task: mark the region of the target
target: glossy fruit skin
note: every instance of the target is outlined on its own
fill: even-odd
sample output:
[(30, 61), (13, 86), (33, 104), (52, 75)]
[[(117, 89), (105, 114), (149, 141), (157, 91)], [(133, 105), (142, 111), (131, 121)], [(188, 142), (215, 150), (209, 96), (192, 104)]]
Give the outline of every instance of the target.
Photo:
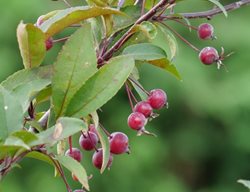
[(70, 149), (68, 149), (65, 153), (66, 156), (70, 156), (71, 157), (77, 161), (80, 162), (82, 159), (82, 155), (81, 151), (77, 148), (72, 148), (72, 152), (70, 154)]
[(136, 112), (134, 112), (130, 114), (128, 118), (128, 126), (133, 129), (135, 130), (139, 130), (144, 127), (147, 121), (145, 117), (142, 113)]
[(208, 65), (212, 64), (217, 61), (219, 60), (219, 55), (216, 49), (212, 47), (206, 47), (202, 49), (199, 54), (199, 58), (203, 64)]
[(77, 190), (72, 191), (74, 192), (85, 192), (85, 190), (81, 189), (77, 189)]
[(199, 38), (204, 40), (211, 39), (213, 37), (214, 29), (212, 25), (208, 23), (204, 23), (200, 25), (199, 24), (198, 30), (198, 34)]
[(47, 51), (51, 49), (53, 47), (54, 43), (53, 42), (53, 38), (51, 37), (45, 41), (46, 49)]
[(154, 109), (159, 109), (163, 108), (166, 104), (167, 100), (167, 96), (165, 92), (161, 89), (155, 89), (150, 91), (150, 95), (148, 97), (147, 101), (151, 106)]
[(88, 133), (81, 134), (80, 138), (79, 139), (79, 144), (82, 148), (83, 149), (89, 151), (93, 150), (94, 149), (98, 142), (98, 138), (96, 134), (90, 131), (86, 132)]
[[(99, 148), (98, 151), (97, 151), (93, 154), (92, 161), (93, 164), (96, 168), (101, 169), (103, 160), (103, 149), (101, 148)], [(109, 167), (107, 168), (111, 167), (113, 159), (113, 157), (111, 153), (110, 155), (107, 167)]]
[(140, 101), (142, 102), (138, 102), (135, 106), (133, 111), (136, 112), (142, 113), (146, 118), (151, 116), (153, 111), (153, 109), (150, 104), (146, 101)]
[(110, 135), (110, 152), (114, 154), (121, 154), (125, 153), (129, 151), (129, 140), (126, 134), (125, 134), (121, 132), (115, 132)]

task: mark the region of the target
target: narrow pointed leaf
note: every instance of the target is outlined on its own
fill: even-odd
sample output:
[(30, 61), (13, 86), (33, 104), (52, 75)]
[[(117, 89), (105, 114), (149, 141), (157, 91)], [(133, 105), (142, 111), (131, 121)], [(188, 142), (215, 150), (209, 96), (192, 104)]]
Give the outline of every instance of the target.
[(242, 184), (249, 189), (250, 189), (250, 181), (248, 180), (243, 180), (241, 179), (237, 181), (237, 182)]
[(109, 161), (110, 153), (110, 149), (109, 140), (107, 136), (104, 131), (99, 127), (101, 126), (98, 126), (96, 130), (97, 130), (98, 135), (100, 139), (101, 144), (103, 151), (103, 159), (102, 166), (100, 172), (103, 173), (107, 166)]
[(67, 109), (66, 114), (68, 116), (80, 117), (84, 117), (96, 110), (102, 106), (114, 96), (122, 86), (132, 71), (134, 66), (134, 61), (133, 57), (125, 56), (121, 56), (113, 59), (99, 70), (99, 71), (86, 82), (73, 97)]
[(56, 156), (56, 158), (59, 162), (60, 163), (66, 168), (73, 174), (77, 177), (80, 183), (88, 190), (89, 190), (88, 179), (86, 171), (81, 164), (72, 158), (68, 156)]
[(19, 45), (19, 47), (23, 61), (24, 67), (27, 68), (31, 68), (39, 66), (42, 62), (44, 58), (46, 53), (45, 40), (46, 40), (45, 35), (40, 29), (36, 27), (32, 24), (23, 24), (22, 22), (18, 25), (17, 32), (17, 37)]
[(30, 147), (31, 146), (42, 144), (48, 144), (53, 145), (57, 143), (59, 141), (63, 139), (67, 138), (72, 135), (82, 130), (87, 130), (87, 126), (82, 120), (74, 118), (63, 117), (58, 119), (55, 126), (48, 129), (36, 135), (38, 138), (39, 139), (35, 141), (30, 143)]
[(50, 18), (44, 22), (41, 26), (42, 31), (45, 32), (47, 38), (52, 36), (63, 30), (65, 28), (73, 24), (79, 23), (81, 21), (86, 19), (103, 15), (118, 14), (122, 14), (122, 13), (115, 9), (104, 7), (99, 7), (95, 6), (91, 7), (87, 6), (80, 6), (78, 7), (74, 7), (63, 10), (60, 11)]
[(69, 102), (72, 97), (76, 92), (85, 82), (88, 79), (95, 73), (97, 72), (97, 67), (96, 54), (94, 46), (94, 41), (92, 33), (90, 24), (86, 24), (73, 34), (67, 42), (60, 53), (55, 64), (54, 65), (55, 69), (55, 73), (52, 80), (52, 97), (56, 115), (57, 118), (63, 115), (67, 106)]
[(221, 9), (221, 10), (225, 16), (225, 17), (229, 17), (228, 16), (227, 12), (224, 7), (219, 1), (220, 0), (207, 0), (214, 4)]
[(165, 52), (163, 49), (151, 43), (140, 43), (142, 44), (137, 44), (126, 47), (123, 52), (124, 55), (128, 55), (132, 57), (136, 60), (147, 61), (147, 63), (149, 63), (166, 71), (173, 75), (178, 79), (181, 80), (181, 77), (175, 66), (169, 61)]

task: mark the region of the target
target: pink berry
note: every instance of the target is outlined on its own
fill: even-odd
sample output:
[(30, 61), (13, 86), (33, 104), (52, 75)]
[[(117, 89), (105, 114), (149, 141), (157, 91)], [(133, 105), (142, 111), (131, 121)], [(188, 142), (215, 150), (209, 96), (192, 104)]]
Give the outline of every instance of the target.
[(52, 48), (54, 43), (53, 42), (53, 38), (51, 37), (45, 41), (46, 49), (47, 51), (51, 49)]
[(114, 154), (122, 154), (127, 152), (130, 150), (128, 149), (129, 143), (128, 145), (129, 141), (127, 135), (123, 134), (125, 133), (119, 132), (115, 132), (110, 135), (110, 152)]
[(79, 139), (79, 143), (82, 148), (83, 149), (89, 151), (93, 150), (97, 144), (98, 142), (98, 138), (96, 134), (92, 132), (88, 131), (87, 133), (81, 134), (80, 138)]
[(72, 191), (74, 192), (85, 192), (85, 190), (81, 189), (77, 189), (77, 190)]
[(135, 107), (134, 108), (134, 112), (138, 112), (143, 114), (145, 117), (150, 117), (152, 113), (153, 109), (150, 104), (146, 101), (142, 101), (138, 103), (137, 103)]
[(70, 156), (71, 157), (77, 161), (80, 162), (82, 159), (82, 155), (81, 151), (77, 148), (72, 148), (72, 150), (71, 152), (69, 148), (65, 153), (66, 156)]
[(198, 28), (198, 34), (199, 38), (204, 40), (211, 39), (213, 37), (214, 29), (212, 25), (208, 23), (205, 23), (201, 24)]
[[(95, 167), (99, 169), (101, 169), (103, 161), (103, 149), (101, 148), (99, 149), (97, 149), (99, 150), (95, 152), (92, 158), (92, 162)], [(107, 167), (109, 167), (107, 168), (111, 167), (113, 159), (113, 157), (111, 153), (110, 155)]]
[(139, 130), (144, 127), (147, 121), (145, 117), (142, 113), (136, 112), (134, 112), (130, 114), (128, 118), (128, 126), (133, 129), (135, 130)]
[(202, 49), (199, 54), (199, 57), (202, 63), (206, 65), (209, 65), (219, 60), (219, 55), (216, 49), (212, 47), (206, 47)]
[(88, 129), (89, 131), (95, 133), (98, 137), (98, 134), (96, 128), (94, 124), (89, 124)]
[(150, 94), (147, 101), (148, 101), (148, 102), (154, 110), (155, 109), (160, 109), (166, 105), (167, 100), (167, 96), (165, 92), (163, 90), (159, 89), (155, 89), (150, 91)]

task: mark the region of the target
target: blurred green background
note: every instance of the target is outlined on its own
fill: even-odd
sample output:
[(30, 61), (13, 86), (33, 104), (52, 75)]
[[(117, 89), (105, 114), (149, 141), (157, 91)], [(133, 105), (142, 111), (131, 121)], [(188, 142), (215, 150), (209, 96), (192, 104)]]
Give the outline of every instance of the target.
[[(229, 73), (223, 69), (217, 70), (215, 66), (204, 66), (199, 62), (197, 53), (178, 40), (180, 48), (175, 62), (183, 77), (183, 82), (180, 82), (164, 72), (155, 68), (146, 65), (141, 68), (141, 82), (146, 89), (161, 88), (167, 91), (169, 99), (169, 109), (162, 110), (159, 117), (148, 124), (147, 129), (158, 134), (157, 138), (145, 136), (136, 138), (136, 134), (127, 127), (126, 120), (130, 112), (128, 101), (124, 89), (103, 108), (104, 112), (100, 114), (102, 123), (110, 131), (123, 131), (130, 136), (131, 155), (116, 156), (111, 170), (105, 172), (102, 176), (91, 164), (91, 153), (85, 152), (83, 163), (89, 174), (93, 174), (93, 179), (89, 181), (93, 192), (214, 192), (243, 192), (248, 190), (237, 183), (237, 179), (250, 179), (250, 56), (249, 52), (250, 48), (250, 6), (229, 13), (227, 20), (223, 15), (214, 17), (211, 21), (215, 28), (217, 41), (198, 41), (195, 31), (190, 33), (188, 29), (179, 24), (175, 24), (171, 21), (176, 30), (200, 48), (208, 45), (212, 45), (219, 49), (222, 45), (228, 53), (234, 50), (235, 54), (225, 61)], [(62, 2), (39, 0), (11, 0), (5, 1), (1, 0), (0, 5), (1, 26), (0, 35), (0, 81), (4, 80), (7, 76), (23, 68), (16, 39), (16, 27), (21, 20), (34, 23), (39, 16), (54, 9), (66, 7)], [(66, 191), (63, 182), (58, 178), (53, 178), (53, 168), (44, 163), (29, 159), (25, 159), (21, 164), (22, 169), (15, 168), (0, 184), (0, 192), (23, 192)], [(213, 7), (206, 2), (199, 0), (187, 0), (180, 3), (177, 10), (182, 11), (204, 10)], [(55, 47), (48, 55), (45, 63), (52, 64), (59, 47)], [(78, 183), (71, 181), (71, 174), (67, 173), (71, 185), (74, 189), (80, 187)], [(195, 21), (191, 21), (194, 26), (207, 20), (201, 19)], [(222, 3), (229, 3), (234, 1), (221, 0)], [(78, 135), (74, 139), (76, 147), (77, 145)], [(79, 5), (82, 1), (74, 2)]]

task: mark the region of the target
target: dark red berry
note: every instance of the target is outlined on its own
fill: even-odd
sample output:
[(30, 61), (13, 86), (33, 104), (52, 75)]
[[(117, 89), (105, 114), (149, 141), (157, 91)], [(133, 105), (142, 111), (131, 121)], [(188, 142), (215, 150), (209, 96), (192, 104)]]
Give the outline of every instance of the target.
[(206, 47), (202, 49), (199, 54), (199, 57), (202, 63), (206, 65), (209, 65), (219, 60), (219, 55), (216, 49), (212, 47)]
[(94, 124), (89, 124), (88, 129), (89, 131), (95, 133), (98, 137), (98, 134)]
[(212, 25), (208, 23), (205, 23), (201, 24), (198, 28), (198, 34), (199, 38), (204, 40), (209, 39), (211, 39), (213, 37), (214, 29)]
[(129, 146), (129, 141), (128, 136), (121, 132), (115, 132), (110, 135), (110, 152), (114, 154), (122, 154), (130, 151), (129, 150), (128, 148)]
[(147, 121), (147, 120), (143, 114), (138, 112), (134, 112), (130, 114), (128, 118), (128, 126), (133, 129), (135, 130), (139, 130), (144, 127)]
[(77, 148), (72, 148), (72, 151), (70, 151), (70, 149), (67, 150), (65, 154), (66, 156), (70, 156), (71, 157), (79, 162), (82, 160), (82, 155), (81, 151)]
[[(101, 169), (103, 161), (103, 152), (102, 148), (99, 149), (93, 154), (92, 161), (93, 164), (96, 168)], [(107, 167), (109, 167), (107, 168), (111, 167), (113, 159), (113, 157), (111, 153), (110, 155)]]
[(138, 112), (141, 113), (146, 117), (150, 117), (152, 113), (153, 109), (150, 104), (146, 101), (142, 101), (138, 103), (137, 103), (134, 108), (134, 112)]
[(92, 132), (88, 131), (87, 133), (81, 134), (80, 138), (79, 139), (79, 143), (82, 148), (83, 149), (89, 151), (94, 149), (98, 142), (98, 138), (96, 134)]
[(150, 94), (147, 100), (149, 104), (150, 104), (153, 109), (160, 109), (166, 105), (167, 100), (167, 96), (165, 92), (163, 90), (159, 89), (155, 89), (150, 91)]
[(85, 192), (85, 190), (81, 189), (77, 189), (77, 190), (72, 191), (74, 192)]
[(52, 48), (54, 43), (53, 42), (53, 38), (51, 37), (45, 41), (46, 49), (47, 51), (51, 49)]

